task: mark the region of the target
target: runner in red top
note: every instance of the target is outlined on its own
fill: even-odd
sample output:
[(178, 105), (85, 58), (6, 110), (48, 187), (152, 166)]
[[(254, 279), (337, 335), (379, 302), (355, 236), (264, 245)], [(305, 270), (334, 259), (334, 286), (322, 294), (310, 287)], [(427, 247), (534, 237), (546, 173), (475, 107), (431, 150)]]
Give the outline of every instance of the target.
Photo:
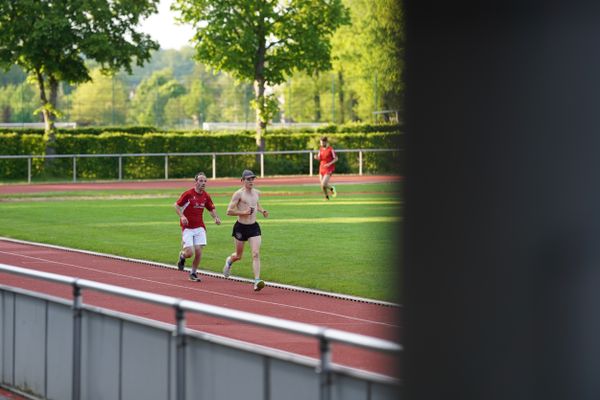
[(337, 162), (338, 158), (333, 148), (329, 145), (327, 137), (323, 136), (320, 140), (321, 147), (318, 154), (316, 154), (314, 158), (320, 161), (319, 172), (321, 188), (325, 196), (325, 200), (329, 200), (329, 193), (333, 197), (337, 196), (336, 188), (328, 183), (335, 169), (335, 163)]
[(180, 197), (174, 204), (175, 211), (180, 216), (180, 225), (182, 229), (182, 242), (183, 250), (179, 253), (178, 270), (183, 271), (185, 264), (185, 259), (190, 257), (195, 254), (193, 261), (189, 279), (193, 281), (200, 281), (197, 275), (197, 269), (200, 263), (203, 247), (207, 244), (206, 229), (203, 219), (203, 213), (206, 208), (218, 226), (222, 223), (216, 212), (215, 206), (210, 196), (205, 190), (207, 180), (206, 175), (202, 172), (198, 172), (195, 177), (195, 187), (182, 193)]

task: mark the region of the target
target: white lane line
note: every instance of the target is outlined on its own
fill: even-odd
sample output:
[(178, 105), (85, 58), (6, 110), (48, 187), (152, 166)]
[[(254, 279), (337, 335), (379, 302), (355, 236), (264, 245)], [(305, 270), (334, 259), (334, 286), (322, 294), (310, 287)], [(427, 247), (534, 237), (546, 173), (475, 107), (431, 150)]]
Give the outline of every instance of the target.
[(0, 253), (24, 258), (38, 262), (43, 262), (71, 267), (78, 269), (133, 279), (150, 283), (163, 285), (172, 287), (217, 295), (232, 298), (238, 300), (249, 301), (288, 308), (317, 313), (325, 315), (357, 321), (365, 323), (394, 327), (398, 327), (398, 325), (383, 322), (364, 319), (340, 314), (291, 305), (275, 302), (255, 299), (255, 298), (239, 296), (230, 294), (203, 289), (190, 288), (186, 286), (159, 281), (113, 272), (76, 265), (37, 257), (29, 256), (17, 253), (9, 252), (0, 250)]
[[(116, 255), (96, 252), (55, 245), (34, 242), (4, 237), (0, 236), (0, 241), (16, 243), (27, 246), (32, 246), (53, 249), (71, 253), (71, 252), (88, 255), (136, 263), (149, 266), (176, 270), (176, 267), (172, 265), (151, 261), (125, 257)], [(355, 296), (312, 289), (272, 282), (266, 282), (268, 286), (298, 292), (319, 295), (339, 299), (384, 306), (395, 307), (403, 307), (402, 305), (385, 301), (364, 298)], [(222, 274), (198, 268), (198, 272), (203, 275), (225, 279)], [(245, 282), (252, 282), (252, 279), (232, 275), (227, 279)]]

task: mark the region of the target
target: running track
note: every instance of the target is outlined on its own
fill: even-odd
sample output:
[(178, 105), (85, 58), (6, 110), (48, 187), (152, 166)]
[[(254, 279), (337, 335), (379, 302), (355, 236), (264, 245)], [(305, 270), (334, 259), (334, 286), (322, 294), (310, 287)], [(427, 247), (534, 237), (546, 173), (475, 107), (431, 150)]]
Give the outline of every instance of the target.
[[(0, 262), (16, 266), (92, 280), (115, 285), (291, 320), (397, 341), (401, 338), (400, 306), (353, 300), (296, 290), (267, 286), (260, 292), (253, 292), (250, 283), (206, 274), (201, 275), (202, 282), (192, 282), (187, 279), (187, 273), (180, 272), (174, 267), (159, 266), (44, 246), (21, 243), (0, 239)], [(241, 340), (318, 359), (318, 342), (313, 339), (206, 316), (187, 314), (187, 328)], [(166, 188), (190, 188), (190, 180), (169, 181), (54, 184), (0, 185), (0, 194), (54, 191)], [(339, 364), (396, 377), (400, 376), (398, 360), (388, 355), (333, 343), (333, 362)], [(167, 308), (95, 292), (84, 290), (84, 303), (103, 307), (169, 323), (174, 323), (173, 311)], [(71, 289), (62, 285), (0, 273), (0, 283), (71, 299)], [(335, 177), (335, 184), (357, 182), (384, 182), (397, 181), (402, 178), (391, 176), (339, 176)], [(316, 177), (281, 177), (260, 179), (259, 183), (280, 184), (314, 184)], [(228, 186), (240, 184), (238, 179), (209, 180), (208, 186)]]

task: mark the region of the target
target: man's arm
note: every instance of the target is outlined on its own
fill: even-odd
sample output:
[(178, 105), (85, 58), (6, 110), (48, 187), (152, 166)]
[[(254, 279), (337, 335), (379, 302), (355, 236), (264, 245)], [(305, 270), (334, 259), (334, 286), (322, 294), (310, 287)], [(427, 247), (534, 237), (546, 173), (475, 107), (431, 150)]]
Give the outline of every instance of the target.
[(325, 165), (330, 166), (337, 162), (338, 160), (337, 154), (332, 149), (333, 160), (328, 163)]
[(257, 202), (257, 211), (262, 213), (265, 218), (267, 218), (269, 214), (268, 211), (262, 208), (259, 202)]
[(181, 222), (184, 226), (188, 224), (188, 220), (187, 219), (183, 213), (183, 207), (179, 206), (176, 201), (173, 206), (174, 206), (175, 211), (180, 218)]
[(212, 216), (216, 224), (219, 225), (221, 224), (221, 222), (220, 218), (216, 212), (216, 209), (212, 209), (214, 210), (209, 210), (210, 215)]

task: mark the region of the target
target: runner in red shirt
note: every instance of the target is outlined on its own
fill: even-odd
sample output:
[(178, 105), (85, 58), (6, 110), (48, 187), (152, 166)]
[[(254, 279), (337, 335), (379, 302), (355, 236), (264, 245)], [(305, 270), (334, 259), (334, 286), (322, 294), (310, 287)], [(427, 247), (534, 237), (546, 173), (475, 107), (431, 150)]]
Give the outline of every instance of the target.
[(215, 206), (210, 196), (205, 190), (207, 180), (206, 175), (202, 172), (198, 172), (195, 177), (195, 187), (182, 193), (180, 197), (174, 204), (175, 211), (180, 216), (180, 225), (182, 229), (182, 243), (183, 249), (179, 255), (179, 260), (177, 264), (179, 270), (183, 272), (185, 264), (185, 259), (190, 257), (195, 253), (190, 274), (189, 279), (193, 281), (200, 281), (197, 275), (197, 269), (200, 263), (203, 247), (207, 244), (206, 229), (203, 219), (203, 213), (206, 208), (218, 226), (222, 223), (216, 212)]
[(333, 197), (337, 196), (336, 188), (328, 183), (335, 169), (335, 163), (337, 162), (338, 158), (333, 148), (329, 145), (327, 137), (323, 136), (320, 140), (321, 148), (314, 158), (320, 161), (319, 171), (321, 188), (325, 196), (325, 200), (329, 200), (329, 193)]

